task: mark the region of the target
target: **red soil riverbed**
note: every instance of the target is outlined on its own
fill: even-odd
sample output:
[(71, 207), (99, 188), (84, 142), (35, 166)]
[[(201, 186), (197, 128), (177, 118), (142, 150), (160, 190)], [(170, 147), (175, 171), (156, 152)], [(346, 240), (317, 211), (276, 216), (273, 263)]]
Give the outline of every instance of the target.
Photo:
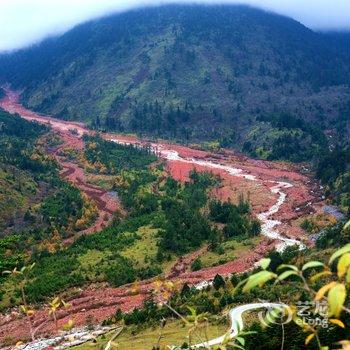
[[(131, 311), (135, 308), (141, 307), (144, 300), (153, 295), (156, 288), (155, 280), (150, 280), (141, 282), (137, 285), (129, 285), (117, 288), (112, 288), (105, 284), (96, 285), (92, 285), (82, 290), (76, 290), (74, 296), (69, 301), (71, 305), (68, 309), (58, 311), (57, 316), (59, 329), (71, 319), (74, 320), (76, 326), (83, 326), (92, 321), (97, 324), (114, 314), (116, 310), (120, 309), (126, 312)], [(175, 267), (181, 265), (181, 271), (178, 275), (173, 269), (170, 276), (166, 278), (166, 281), (171, 281), (176, 285), (180, 286), (187, 282), (190, 285), (198, 284), (204, 280), (210, 280), (218, 273), (224, 276), (245, 271), (251, 267), (253, 262), (259, 260), (265, 253), (265, 247), (262, 243), (252, 255), (241, 257), (237, 260), (218, 267), (205, 269), (195, 272), (186, 272), (190, 264), (198, 254), (194, 253), (189, 257), (184, 257), (182, 262), (176, 262)], [(3, 341), (9, 335), (12, 341), (22, 340), (23, 341), (29, 340), (29, 330), (26, 321), (19, 312), (15, 311), (5, 316), (0, 317), (0, 341)], [(45, 324), (38, 333), (43, 337), (49, 336), (55, 333), (55, 326), (52, 321), (48, 322), (48, 308), (44, 307), (36, 312), (33, 318), (33, 322), (36, 327), (44, 323)]]
[[(78, 164), (68, 161), (59, 154), (65, 148), (80, 150), (84, 149), (84, 142), (80, 136), (87, 130), (82, 124), (57, 121), (53, 118), (43, 117), (25, 108), (18, 102), (19, 95), (7, 89), (7, 95), (0, 102), (0, 107), (11, 113), (16, 113), (20, 115), (24, 118), (30, 121), (34, 121), (49, 125), (52, 129), (60, 138), (62, 142), (58, 147), (51, 151), (53, 155), (62, 168), (60, 173), (62, 177), (71, 182), (83, 192), (92, 200), (94, 201), (97, 207), (97, 217), (91, 226), (84, 230), (79, 232), (72, 237), (65, 240), (65, 244), (70, 243), (79, 236), (83, 234), (88, 234), (100, 231), (112, 220), (113, 216), (116, 211), (122, 211), (121, 206), (117, 199), (105, 190), (88, 183), (83, 169)], [(73, 128), (79, 134), (72, 133)]]
[[(224, 200), (237, 201), (239, 194), (244, 194), (252, 204), (253, 212), (257, 214), (267, 210), (276, 203), (278, 196), (270, 191), (275, 184), (271, 181), (287, 181), (294, 186), (283, 190), (287, 196), (276, 216), (283, 223), (279, 227), (279, 231), (286, 235), (306, 240), (295, 220), (314, 211), (317, 205), (322, 205), (318, 184), (307, 176), (300, 173), (296, 166), (284, 163), (255, 160), (226, 151), (216, 154), (159, 141), (157, 147), (170, 151), (176, 151), (182, 158), (207, 160), (241, 169), (243, 173), (255, 176), (255, 182), (243, 177), (232, 176), (222, 169), (215, 169), (193, 163), (167, 159), (167, 171), (176, 179), (183, 181), (187, 180), (190, 171), (195, 168), (200, 171), (211, 171), (221, 177), (223, 185), (213, 190), (212, 195)], [(58, 312), (58, 321), (60, 326), (72, 318), (77, 326), (85, 325), (88, 318), (97, 323), (112, 315), (119, 308), (125, 311), (141, 306), (143, 300), (154, 292), (154, 280), (140, 282), (138, 286), (127, 286), (112, 288), (104, 284), (90, 286), (82, 290), (71, 291), (71, 309)], [(236, 259), (223, 265), (194, 272), (188, 272), (188, 268), (197, 255), (196, 253), (182, 259), (175, 264), (167, 279), (174, 282), (196, 284), (204, 280), (210, 280), (218, 273), (225, 276), (245, 271), (274, 247), (275, 241), (263, 237), (259, 244), (251, 251), (244, 253)], [(60, 148), (65, 147), (82, 149), (84, 144), (81, 138), (83, 133), (93, 133), (81, 123), (64, 121), (40, 115), (25, 108), (19, 103), (19, 95), (7, 89), (7, 96), (0, 101), (0, 107), (12, 113), (17, 113), (27, 120), (32, 120), (50, 125), (53, 131), (59, 134), (64, 143)], [(119, 207), (119, 203), (104, 190), (87, 183), (83, 169), (59, 156), (59, 148), (53, 152), (63, 169), (62, 176), (70, 180), (96, 202), (99, 212), (97, 221), (85, 233), (97, 232), (104, 226)], [(15, 311), (5, 316), (0, 316), (0, 341), (9, 336), (13, 340), (25, 340), (29, 334), (26, 322), (18, 312)], [(129, 143), (146, 145), (150, 142), (130, 136), (111, 134), (103, 134), (105, 139)], [(47, 319), (47, 308), (43, 307), (34, 314), (33, 320), (37, 326)], [(50, 322), (41, 329), (40, 334), (54, 334), (54, 323)], [(73, 128), (76, 132), (72, 133)]]

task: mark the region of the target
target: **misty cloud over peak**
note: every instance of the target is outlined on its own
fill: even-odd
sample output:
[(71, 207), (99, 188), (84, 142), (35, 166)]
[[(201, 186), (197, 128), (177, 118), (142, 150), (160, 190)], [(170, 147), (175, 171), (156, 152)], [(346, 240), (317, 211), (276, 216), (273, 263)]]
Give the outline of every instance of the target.
[(169, 3), (228, 4), (246, 4), (265, 9), (294, 18), (309, 27), (317, 30), (342, 29), (350, 30), (350, 2), (346, 0), (336, 0), (332, 1), (326, 0), (246, 0), (210, 0), (194, 1), (182, 0), (176, 1), (142, 0), (42, 0), (2, 0), (0, 16), (1, 35), (0, 40), (0, 51), (17, 49), (34, 43), (48, 36), (63, 33), (79, 23), (114, 12), (120, 12), (140, 6), (159, 5)]

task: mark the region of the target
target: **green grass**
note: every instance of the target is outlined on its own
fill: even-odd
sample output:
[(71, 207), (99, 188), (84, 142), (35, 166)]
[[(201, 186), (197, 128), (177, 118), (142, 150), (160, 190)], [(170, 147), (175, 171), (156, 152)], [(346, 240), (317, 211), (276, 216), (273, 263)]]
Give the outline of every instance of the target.
[[(106, 262), (107, 262), (109, 257), (111, 253), (107, 251), (90, 250), (85, 253), (85, 254), (78, 256), (78, 260), (80, 264), (81, 269), (84, 270), (84, 275), (89, 279), (99, 280), (98, 272), (103, 267), (107, 266)], [(101, 277), (103, 281), (103, 276), (99, 276)]]
[(220, 244), (219, 249), (222, 250), (222, 255), (216, 251), (208, 251), (203, 254), (200, 258), (203, 267), (210, 267), (219, 265), (236, 259), (256, 246), (260, 239), (259, 236), (255, 238), (251, 238), (243, 240), (239, 242), (235, 240), (230, 240)]
[(98, 186), (106, 190), (111, 191), (113, 190), (114, 180), (114, 178), (110, 176), (106, 175), (98, 175), (94, 174), (93, 176), (90, 175), (88, 179), (88, 182), (93, 185)]
[(145, 264), (147, 260), (156, 256), (157, 250), (157, 245), (158, 237), (157, 239), (158, 230), (145, 226), (147, 227), (141, 227), (136, 233), (139, 238), (134, 244), (121, 252), (121, 255), (125, 256), (135, 262), (136, 266), (141, 267)]
[(28, 207), (31, 197), (36, 194), (38, 188), (36, 183), (33, 180), (30, 174), (11, 167), (9, 167), (0, 163), (0, 227), (6, 227), (6, 224), (13, 218), (17, 218), (17, 212), (24, 212)]
[[(114, 341), (119, 345), (116, 349), (131, 350), (152, 350), (152, 347), (157, 345), (158, 339), (161, 333), (163, 336), (160, 342), (160, 349), (166, 349), (168, 345), (181, 345), (186, 341), (188, 334), (188, 329), (181, 321), (171, 321), (166, 324), (163, 330), (159, 327), (148, 328), (144, 330), (139, 330), (134, 327), (129, 327), (123, 331), (119, 337)], [(98, 338), (96, 344), (90, 342), (71, 348), (75, 350), (86, 350), (97, 349), (106, 344), (113, 335), (113, 332), (110, 333)], [(218, 325), (210, 325), (207, 330), (207, 338), (210, 339), (223, 335), (227, 330), (227, 326), (222, 324)], [(195, 337), (193, 342), (196, 343), (206, 339), (204, 332), (200, 332), (200, 337)]]
[[(158, 250), (157, 244), (159, 240), (158, 233), (158, 229), (155, 229), (148, 226), (143, 226), (145, 227), (140, 227), (136, 233), (138, 237), (134, 244), (123, 250), (120, 254), (125, 257), (133, 261), (136, 268), (143, 268), (149, 266), (152, 261), (155, 261)], [(162, 262), (162, 267), (165, 272), (169, 271), (171, 267), (175, 261), (175, 257), (169, 261)]]

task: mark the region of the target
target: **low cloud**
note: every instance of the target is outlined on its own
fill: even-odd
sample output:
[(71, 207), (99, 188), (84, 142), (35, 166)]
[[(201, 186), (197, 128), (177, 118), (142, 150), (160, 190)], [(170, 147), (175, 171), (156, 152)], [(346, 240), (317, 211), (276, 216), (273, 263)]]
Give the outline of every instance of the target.
[[(63, 33), (79, 23), (114, 12), (119, 12), (140, 6), (163, 4), (176, 1), (143, 0), (43, 0), (1, 0), (0, 23), (1, 32), (0, 41), (0, 51), (12, 50), (32, 44), (48, 36)], [(232, 0), (202, 0), (194, 3), (247, 4), (273, 11), (293, 18), (314, 29), (345, 29), (350, 30), (350, 2), (346, 0), (298, 0), (242, 0), (238, 1)], [(176, 3), (192, 3), (195, 1), (180, 0)]]

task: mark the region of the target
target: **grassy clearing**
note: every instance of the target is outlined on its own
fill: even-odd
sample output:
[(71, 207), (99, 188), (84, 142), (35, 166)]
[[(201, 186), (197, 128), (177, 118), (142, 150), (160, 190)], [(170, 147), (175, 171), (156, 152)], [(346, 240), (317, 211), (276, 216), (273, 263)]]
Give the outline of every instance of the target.
[[(169, 345), (183, 344), (186, 340), (188, 335), (188, 329), (181, 321), (173, 321), (166, 324), (163, 330), (159, 327), (155, 327), (142, 330), (138, 330), (134, 327), (130, 327), (124, 330), (121, 335), (117, 338), (116, 342), (119, 346), (116, 349), (131, 350), (150, 350), (157, 344), (160, 334), (162, 334), (162, 338), (160, 341), (160, 349), (167, 349), (168, 344)], [(97, 338), (97, 343), (88, 342), (73, 348), (75, 350), (85, 350), (98, 349), (103, 345), (113, 336), (113, 332)], [(207, 338), (210, 339), (223, 335), (227, 330), (227, 326), (222, 324), (218, 325), (210, 325), (207, 330)], [(192, 341), (195, 343), (202, 341), (198, 336)], [(205, 340), (206, 339), (205, 332), (201, 332), (200, 337)]]
[(245, 239), (241, 241), (234, 240), (230, 240), (220, 244), (219, 248), (215, 251), (208, 251), (203, 254), (200, 259), (203, 267), (211, 267), (223, 264), (238, 258), (243, 254), (247, 252), (257, 245), (260, 239), (259, 237), (254, 237), (256, 238), (251, 238)]
[[(135, 243), (122, 251), (120, 254), (125, 257), (133, 261), (136, 268), (143, 268), (149, 265), (156, 260), (156, 256), (158, 251), (158, 247), (157, 244), (159, 240), (158, 234), (158, 229), (155, 229), (148, 226), (145, 226), (138, 229), (136, 233), (139, 239), (135, 241)], [(163, 271), (167, 272), (175, 262), (175, 258), (173, 258), (169, 261), (162, 262), (162, 267)]]
[(92, 184), (93, 185), (98, 186), (106, 190), (111, 191), (113, 187), (115, 180), (115, 176), (105, 175), (88, 174), (88, 183)]
[(145, 226), (147, 227), (142, 227), (135, 233), (138, 235), (139, 239), (131, 246), (122, 251), (120, 254), (130, 259), (134, 262), (137, 267), (141, 267), (148, 263), (149, 259), (154, 259), (157, 253), (157, 244), (156, 244), (158, 240), (157, 236), (158, 234), (158, 230)]
[(111, 254), (109, 251), (90, 250), (77, 258), (80, 264), (80, 267), (87, 279), (96, 280), (103, 280), (103, 276), (102, 276), (97, 272), (102, 269), (102, 267), (107, 266), (108, 259)]

